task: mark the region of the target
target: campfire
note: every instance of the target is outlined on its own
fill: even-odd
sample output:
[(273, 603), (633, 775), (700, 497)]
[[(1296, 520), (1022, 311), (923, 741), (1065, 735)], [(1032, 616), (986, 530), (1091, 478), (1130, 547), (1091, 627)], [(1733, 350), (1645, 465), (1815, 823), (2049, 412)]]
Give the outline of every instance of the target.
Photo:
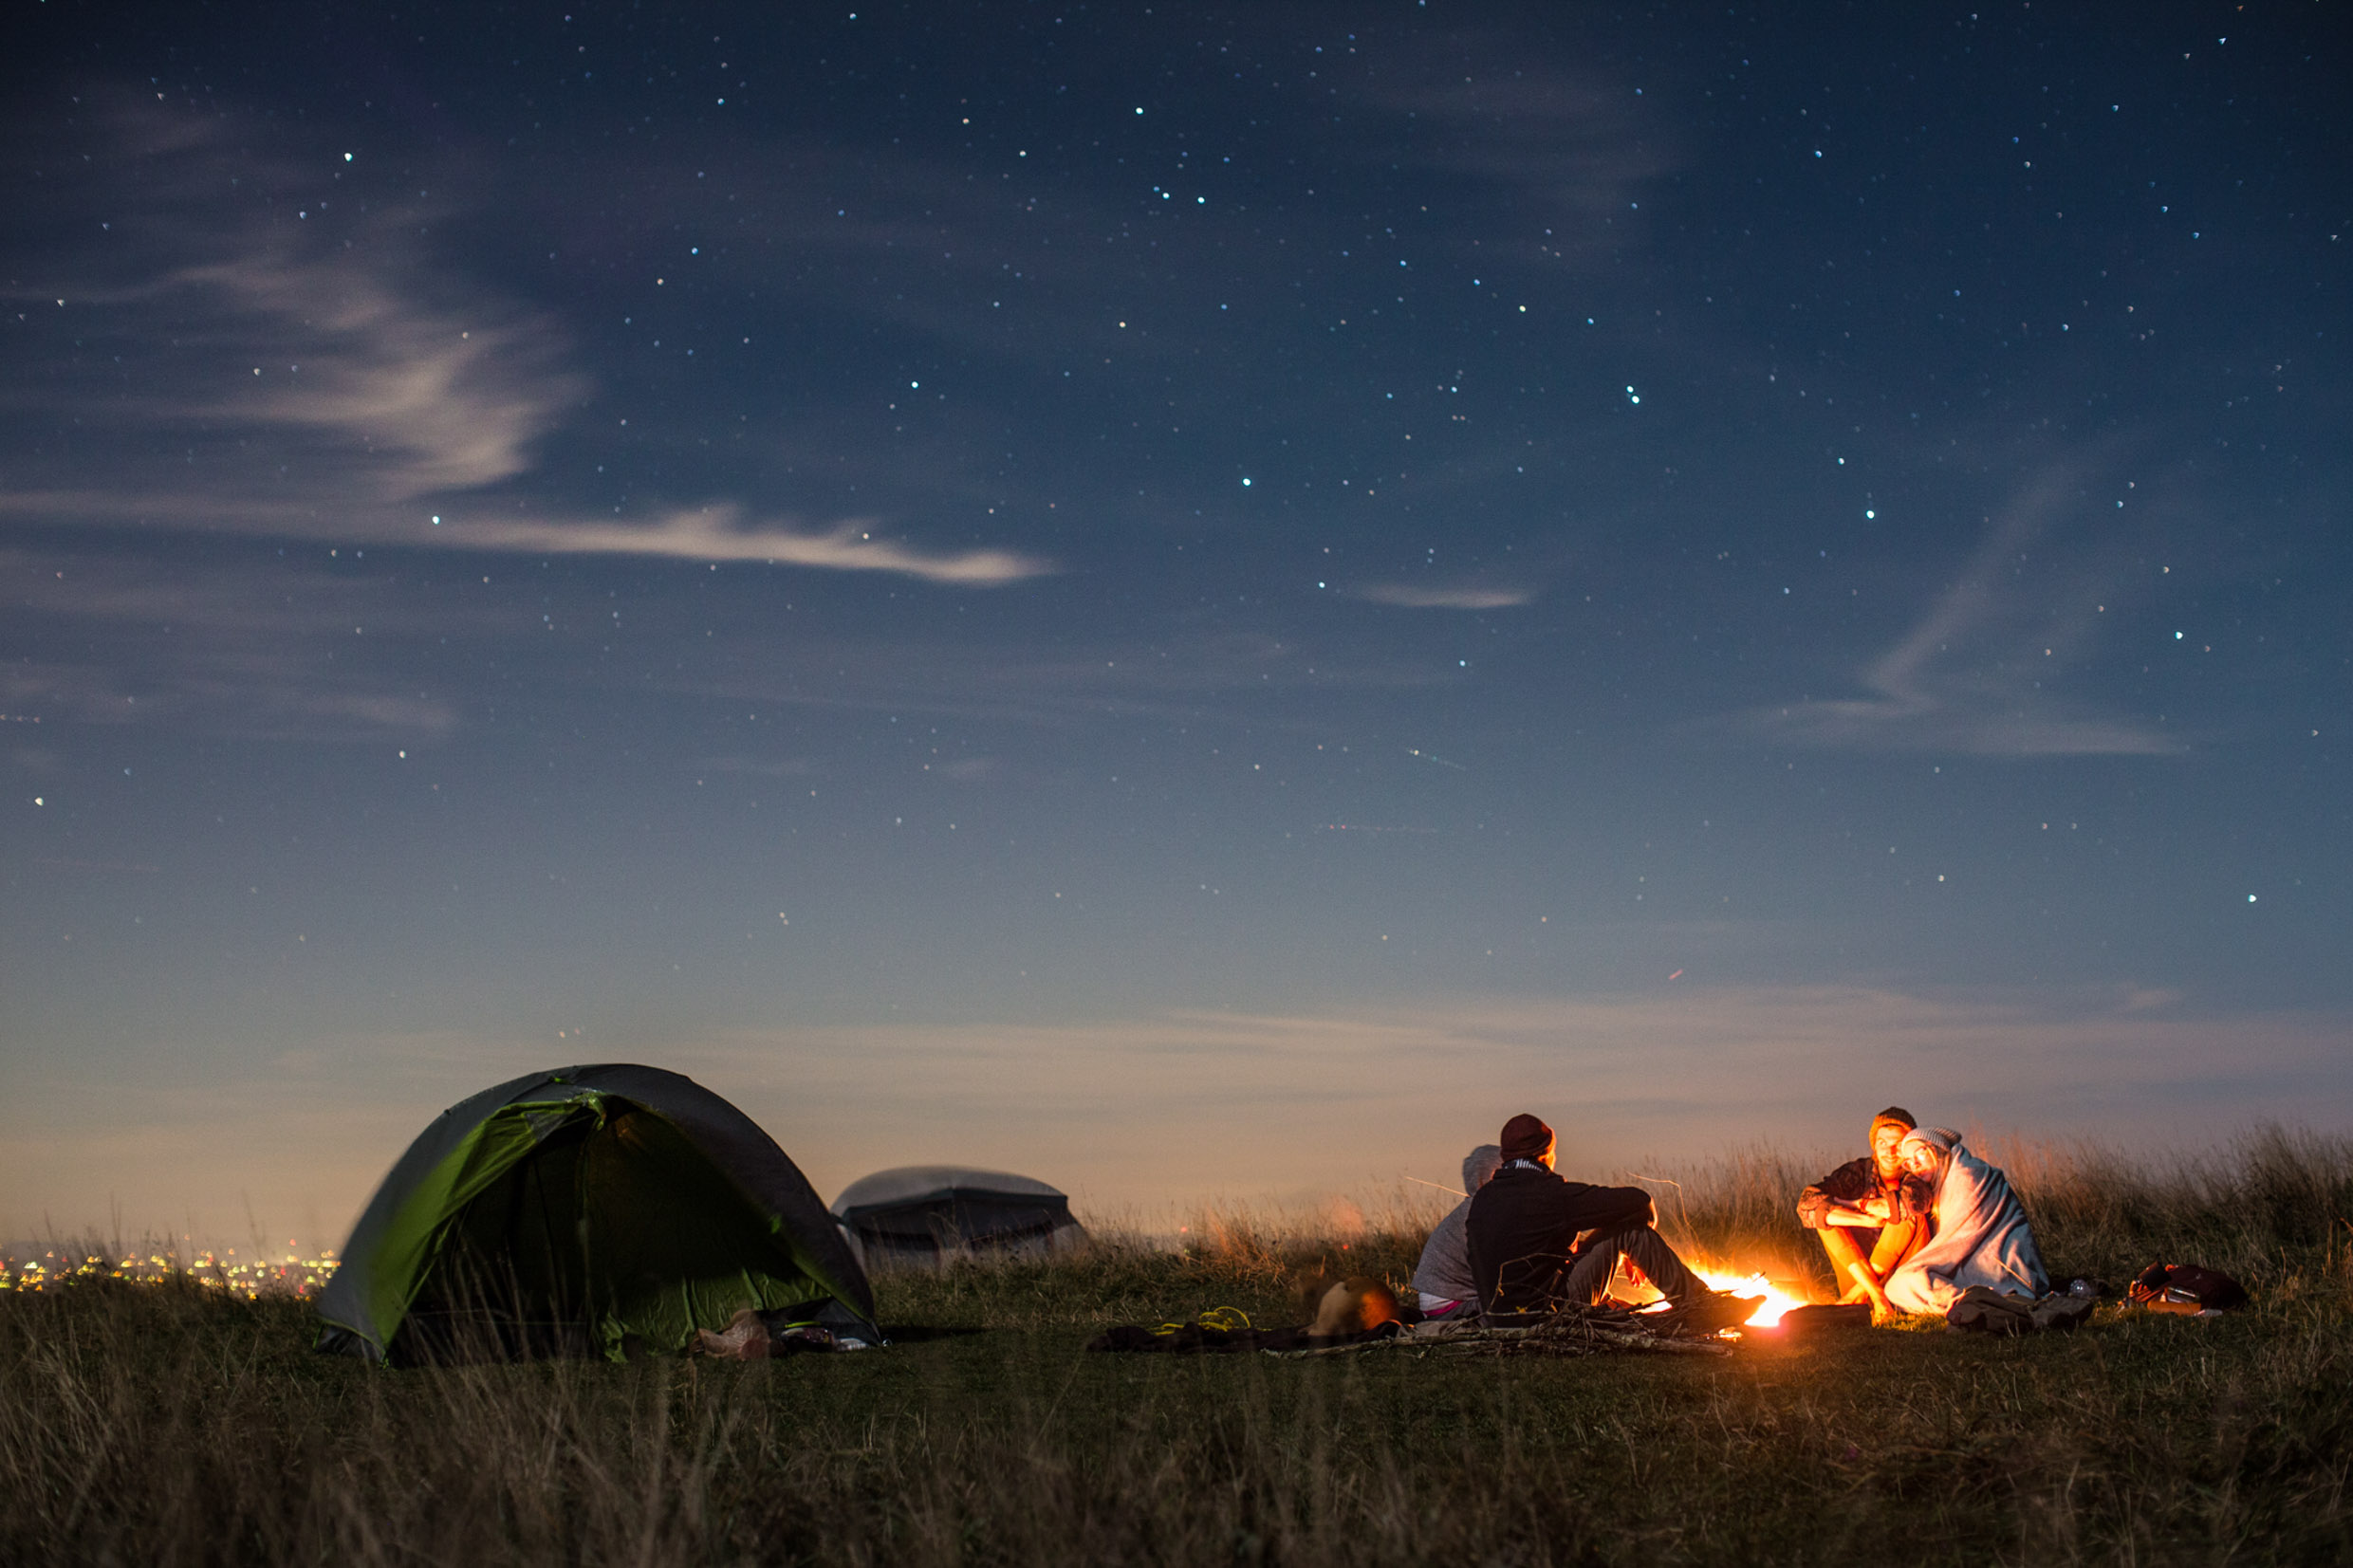
[(1792, 1295), (1776, 1285), (1761, 1273), (1739, 1275), (1695, 1265), (1694, 1272), (1712, 1288), (1743, 1297), (1762, 1296), (1765, 1300), (1742, 1326), (1752, 1328), (1770, 1328), (1778, 1325), (1784, 1314), (1792, 1308), (1806, 1304), (1801, 1298)]
[[(1786, 1312), (1809, 1304), (1805, 1298), (1791, 1294), (1760, 1272), (1742, 1274), (1687, 1260), (1693, 1273), (1710, 1288), (1738, 1297), (1762, 1297), (1762, 1302), (1739, 1327), (1769, 1330), (1779, 1326)], [(1609, 1299), (1640, 1311), (1664, 1308), (1663, 1296), (1629, 1258), (1621, 1258), (1607, 1291)]]

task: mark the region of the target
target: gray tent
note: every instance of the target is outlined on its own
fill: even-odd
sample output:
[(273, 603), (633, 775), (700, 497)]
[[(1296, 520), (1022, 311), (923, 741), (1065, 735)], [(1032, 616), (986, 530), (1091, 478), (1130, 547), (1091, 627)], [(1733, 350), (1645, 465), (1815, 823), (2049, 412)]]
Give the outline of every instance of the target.
[(1085, 1231), (1070, 1214), (1067, 1196), (1056, 1188), (1023, 1175), (949, 1166), (911, 1166), (878, 1171), (852, 1184), (834, 1200), (830, 1209), (867, 1264), (937, 1264), (957, 1255), (982, 1250), (1042, 1253), (1084, 1240)]

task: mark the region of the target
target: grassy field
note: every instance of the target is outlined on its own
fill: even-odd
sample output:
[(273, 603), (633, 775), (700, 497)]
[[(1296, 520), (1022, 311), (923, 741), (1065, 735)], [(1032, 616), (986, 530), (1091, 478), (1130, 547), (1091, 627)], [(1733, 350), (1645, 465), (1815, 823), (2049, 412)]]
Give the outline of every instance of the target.
[[(1403, 1278), (1420, 1240), (1407, 1221), (1321, 1238), (1231, 1215), (1195, 1221), (1187, 1252), (1112, 1242), (1068, 1259), (879, 1281), (891, 1350), (757, 1363), (553, 1363), (390, 1374), (310, 1355), (306, 1306), (187, 1284), (95, 1281), (0, 1295), (0, 1559), (11, 1563), (1037, 1563), (2328, 1562), (2353, 1561), (2353, 1142), (2270, 1134), (2198, 1164), (2158, 1171), (2103, 1154), (1993, 1149), (2021, 1187), (2054, 1270), (2121, 1282), (2157, 1257), (2226, 1268), (2255, 1289), (2256, 1309), (2223, 1320), (2160, 1319), (2110, 1304), (2081, 1334), (1997, 1341), (1919, 1327), (1729, 1355), (1473, 1359), (1394, 1348), (1320, 1359), (1084, 1355), (1101, 1327), (1237, 1305), (1264, 1323), (1297, 1321), (1296, 1282), (1325, 1264)], [(1828, 1282), (1788, 1208), (1809, 1171), (1761, 1153), (1675, 1175), (1660, 1208), (1677, 1239), (1725, 1263)]]

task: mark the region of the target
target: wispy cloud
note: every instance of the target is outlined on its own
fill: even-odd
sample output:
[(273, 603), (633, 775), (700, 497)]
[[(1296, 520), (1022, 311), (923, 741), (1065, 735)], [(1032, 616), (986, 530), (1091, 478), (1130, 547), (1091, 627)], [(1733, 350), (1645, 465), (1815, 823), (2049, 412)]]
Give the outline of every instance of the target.
[(1374, 602), (1411, 608), (1436, 608), (1478, 611), (1514, 607), (1530, 602), (1536, 596), (1532, 589), (1465, 585), (1449, 586), (1396, 583), (1368, 585), (1349, 589), (1350, 596)]
[[(230, 341), (215, 343), (205, 371), (213, 387), (189, 386), (184, 407), (156, 411), (181, 419), (248, 423), (269, 431), (316, 435), (305, 455), (334, 467), (348, 490), (391, 503), (489, 486), (528, 470), (528, 450), (585, 391), (585, 379), (560, 368), (564, 336), (552, 323), (493, 305), (461, 314), (427, 306), (382, 261), (302, 256), (273, 237), (258, 237), (233, 259), (184, 269), (162, 282), (159, 303), (176, 314), (209, 321)], [(230, 357), (253, 360), (250, 377)]]
[(545, 553), (639, 555), (696, 561), (756, 562), (843, 570), (894, 572), (936, 582), (973, 586), (999, 585), (1048, 574), (1056, 568), (1044, 559), (1004, 549), (984, 548), (958, 552), (926, 552), (894, 541), (874, 538), (870, 527), (852, 521), (819, 533), (774, 526), (741, 526), (738, 507), (721, 506), (676, 512), (655, 525), (491, 520), (451, 527), (435, 536), (438, 543), (464, 548)]
[[(116, 521), (128, 499), (151, 526), (176, 518), (176, 498), (207, 526), (252, 512), (257, 530), (288, 529), (307, 510), (314, 532), (364, 531), (386, 507), (496, 484), (528, 471), (532, 449), (588, 391), (584, 378), (566, 368), (567, 336), (557, 322), (482, 287), (458, 285), (417, 231), (455, 212), (380, 200), (273, 157), (234, 149), (222, 126), (132, 108), (118, 116), (114, 156), (82, 187), (48, 194), (51, 220), (81, 218), (83, 206), (115, 212), (100, 245), (53, 246), (11, 296), (26, 306), (28, 331), (51, 340), (68, 335), (94, 352), (56, 357), (68, 370), (62, 385), (0, 394), (26, 425), (65, 415), (105, 438), (110, 459), (97, 487), (89, 465), (51, 441), (11, 457), (10, 511), (40, 506), (71, 520)], [(25, 475), (46, 471), (68, 483), (45, 485)]]
[[(26, 655), (0, 663), (0, 707), (105, 727), (160, 724), (242, 737), (294, 737), (333, 742), (396, 738), (415, 744), (448, 735), (459, 717), (452, 701), (416, 690), (414, 675), (394, 676), (373, 662), (377, 651), (501, 624), (495, 611), (439, 603), (425, 605), (388, 592), (380, 574), (341, 576), (314, 558), (288, 562), (259, 550), (216, 562), (162, 561), (129, 553), (0, 549), (0, 573), (12, 582)], [(88, 653), (60, 655), (59, 643)]]
[[(1050, 563), (1007, 547), (934, 548), (866, 520), (817, 526), (745, 521), (754, 508), (728, 495), (644, 525), (584, 516), (539, 469), (539, 450), (576, 419), (593, 394), (565, 324), (461, 276), (420, 232), (464, 217), (463, 195), (367, 206), (360, 194), (232, 149), (223, 134), (130, 114), (117, 139), (139, 151), (97, 178), (109, 208), (138, 215), (104, 231), (106, 248), (44, 259), (50, 275), (5, 291), (24, 307), (28, 331), (58, 341), (57, 363), (75, 367), (64, 384), (0, 392), (18, 432), (6, 445), (0, 519), (46, 526), (173, 527), (289, 539), (442, 548), (769, 563), (816, 570), (893, 574), (950, 586), (991, 586), (1045, 574)], [(435, 516), (463, 512), (468, 526), (435, 528)], [(207, 205), (192, 194), (232, 192)]]
[(166, 725), (250, 739), (279, 737), (328, 742), (378, 741), (392, 735), (414, 745), (448, 735), (458, 727), (458, 710), (447, 699), (388, 690), (386, 679), (362, 671), (324, 671), (309, 650), (258, 648), (197, 637), (164, 670), (135, 676), (120, 669), (86, 662), (13, 663), (0, 672), (0, 706), (54, 720), (103, 727)]
[(2063, 694), (2069, 657), (2088, 644), (2108, 596), (2089, 575), (2036, 560), (2028, 575), (2029, 550), (2082, 515), (2084, 470), (2077, 464), (2048, 466), (2025, 484), (1999, 516), (1990, 519), (1974, 554), (1900, 638), (1855, 674), (1863, 694), (1765, 706), (1734, 717), (1737, 727), (1785, 744), (1863, 750), (1939, 750), (1994, 756), (2158, 755), (2182, 750), (2180, 743), (2131, 719), (2095, 712)]
[(1537, 65), (1508, 36), (1469, 28), (1409, 59), (1394, 60), (1361, 91), (1371, 105), (1389, 114), (1403, 144), (1383, 154), (1511, 193), (1533, 219), (1529, 258), (1552, 265), (1612, 253), (1640, 227), (1640, 189), (1673, 167), (1675, 157), (1664, 122), (1644, 120), (1626, 86), (1599, 73), (1577, 74)]

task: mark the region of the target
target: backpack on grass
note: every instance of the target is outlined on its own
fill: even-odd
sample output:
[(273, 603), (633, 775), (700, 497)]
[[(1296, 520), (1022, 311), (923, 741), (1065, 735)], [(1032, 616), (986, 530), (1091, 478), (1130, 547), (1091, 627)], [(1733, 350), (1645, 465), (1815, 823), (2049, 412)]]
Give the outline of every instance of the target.
[(2236, 1310), (2251, 1304), (2251, 1297), (2241, 1283), (2227, 1274), (2198, 1265), (2157, 1263), (2142, 1271), (2126, 1288), (2130, 1300), (2154, 1311), (2181, 1315)]

